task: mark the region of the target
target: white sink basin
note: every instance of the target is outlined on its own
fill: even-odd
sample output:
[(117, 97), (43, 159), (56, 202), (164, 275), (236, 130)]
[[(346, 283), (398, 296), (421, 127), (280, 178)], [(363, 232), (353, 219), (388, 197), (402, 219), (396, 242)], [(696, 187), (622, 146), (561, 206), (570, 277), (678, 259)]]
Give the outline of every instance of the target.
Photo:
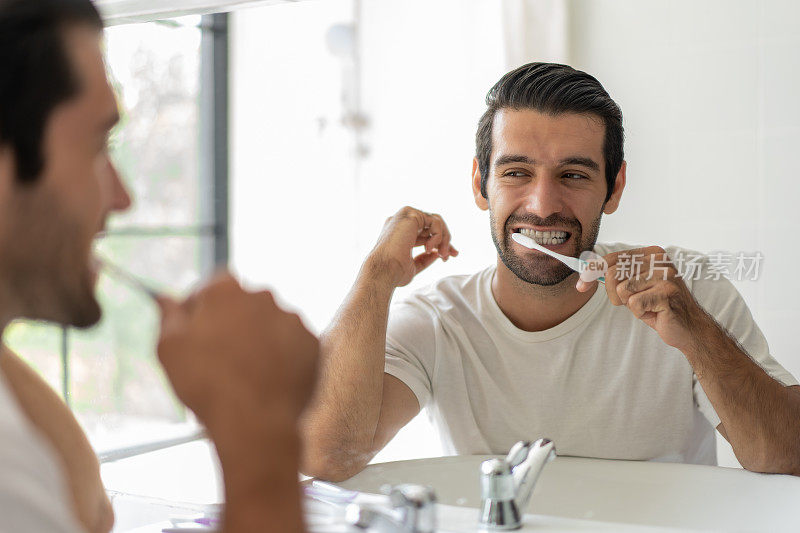
[[(737, 469), (643, 462), (613, 461), (558, 457), (546, 466), (533, 494), (523, 530), (535, 532), (570, 531), (647, 532), (694, 529), (722, 531), (800, 531), (800, 478), (755, 474)], [(218, 508), (222, 494), (212, 447), (201, 441), (104, 466), (104, 478), (109, 489), (123, 494), (114, 498), (117, 521), (114, 531), (125, 532), (145, 524), (136, 533), (160, 533), (169, 517)], [(441, 531), (476, 532), (478, 509), (480, 503), (478, 465), (491, 456), (462, 456), (375, 464), (341, 485), (358, 491), (377, 494), (382, 485), (408, 482), (429, 485), (435, 488), (440, 503), (439, 512)], [(354, 531), (343, 526), (325, 526), (314, 524), (310, 533), (340, 533)]]
[[(558, 457), (545, 467), (526, 511), (535, 515), (526, 518), (526, 526), (541, 532), (543, 526), (583, 530), (593, 527), (603, 529), (609, 523), (666, 528), (725, 531), (800, 531), (800, 478), (790, 476), (757, 474), (738, 469), (678, 464)], [(384, 484), (415, 483), (433, 487), (441, 504), (469, 509), (447, 511), (458, 524), (466, 525), (477, 522), (477, 509), (480, 505), (479, 463), (494, 456), (460, 456), (374, 464), (340, 486), (362, 492), (377, 493)]]

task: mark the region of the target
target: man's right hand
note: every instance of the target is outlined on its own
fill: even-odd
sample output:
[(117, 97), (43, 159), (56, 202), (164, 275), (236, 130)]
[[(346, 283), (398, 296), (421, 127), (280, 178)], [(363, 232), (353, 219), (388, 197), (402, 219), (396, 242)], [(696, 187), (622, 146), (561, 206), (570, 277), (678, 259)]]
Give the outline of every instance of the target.
[[(406, 286), (420, 272), (432, 264), (438, 257), (445, 261), (451, 257), (457, 256), (459, 252), (450, 244), (451, 236), (447, 227), (440, 215), (427, 213), (411, 207), (406, 206), (387, 219), (378, 242), (367, 259), (367, 265), (389, 277), (388, 282), (394, 287)], [(413, 256), (413, 248), (425, 245), (425, 250), (417, 255)]]
[[(323, 369), (319, 390), (302, 424), (303, 448), (302, 472), (307, 475), (333, 481), (345, 480), (363, 469), (381, 448), (420, 411), (420, 405), (413, 391), (400, 380), (385, 373), (386, 339), (390, 306), (395, 288), (406, 285), (420, 272), (429, 266), (438, 258), (445, 260), (459, 253), (450, 243), (450, 232), (440, 216), (406, 206), (387, 220), (377, 243), (365, 261), (353, 286), (329, 326), (322, 335)], [(424, 252), (414, 255), (414, 247), (425, 246)]]
[(319, 348), (317, 339), (305, 329), (298, 316), (282, 311), (268, 292), (251, 293), (244, 290), (230, 274), (221, 274), (183, 303), (164, 298), (159, 301), (162, 313), (162, 329), (158, 347), (159, 358), (179, 398), (192, 410), (206, 427), (217, 450), (224, 477), (226, 506), (223, 521), (223, 532), (230, 533), (271, 530), (292, 533), (303, 532), (302, 510), (297, 482), (299, 459), (298, 419), (309, 399), (314, 385)]
[(178, 396), (210, 430), (241, 413), (247, 417), (256, 417), (264, 413), (284, 413), (288, 419), (296, 421), (311, 395), (314, 383), (319, 349), (317, 339), (305, 328), (297, 315), (282, 311), (268, 292), (251, 293), (244, 290), (230, 274), (221, 274), (183, 303), (161, 298), (162, 329), (158, 347), (159, 358)]

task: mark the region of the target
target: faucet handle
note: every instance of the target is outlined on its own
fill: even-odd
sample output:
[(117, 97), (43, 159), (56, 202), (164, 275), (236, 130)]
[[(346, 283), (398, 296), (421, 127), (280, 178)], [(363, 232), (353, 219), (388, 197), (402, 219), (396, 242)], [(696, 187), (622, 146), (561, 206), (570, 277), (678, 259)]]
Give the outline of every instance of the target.
[(506, 461), (512, 469), (522, 463), (527, 457), (533, 444), (529, 441), (517, 441), (511, 448), (506, 457)]
[(529, 445), (526, 452), (526, 457), (524, 461), (512, 469), (515, 485), (517, 505), (523, 512), (527, 507), (535, 485), (545, 466), (548, 463), (556, 457), (555, 445), (550, 439), (542, 438)]
[(535, 484), (545, 464), (555, 457), (555, 445), (548, 439), (540, 439), (535, 442), (521, 441), (516, 443), (505, 458), (497, 458), (484, 461), (481, 465), (481, 484), (482, 502), (479, 523), (486, 528), (493, 530), (506, 530), (521, 528), (521, 517), (527, 507)]
[(434, 533), (437, 526), (435, 503), (437, 499), (432, 488), (426, 486), (411, 484), (402, 484), (394, 486), (385, 485), (380, 491), (388, 496), (393, 510), (389, 512), (369, 506), (361, 506), (354, 504), (348, 506), (346, 519), (350, 524), (363, 529), (372, 527), (382, 532), (423, 533)]
[(394, 508), (403, 508), (408, 507), (421, 508), (426, 507), (436, 502), (436, 498), (434, 490), (428, 486), (407, 483), (393, 486), (386, 486), (382, 487), (382, 491), (389, 496), (390, 501)]
[(409, 533), (400, 525), (392, 514), (384, 510), (367, 505), (362, 505), (351, 503), (346, 507), (345, 520), (348, 524), (363, 530), (371, 529), (380, 533)]
[(435, 492), (431, 487), (413, 484), (400, 484), (390, 488), (388, 492), (389, 499), (394, 509), (400, 513), (401, 521), (406, 530), (421, 533), (433, 533), (437, 526), (435, 505), (436, 501)]

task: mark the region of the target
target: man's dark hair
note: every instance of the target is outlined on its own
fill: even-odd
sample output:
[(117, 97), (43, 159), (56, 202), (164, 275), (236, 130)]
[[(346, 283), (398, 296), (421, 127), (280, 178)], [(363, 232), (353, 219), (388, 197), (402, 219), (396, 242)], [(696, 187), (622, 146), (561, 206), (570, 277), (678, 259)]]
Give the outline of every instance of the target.
[(67, 55), (64, 38), (65, 29), (75, 25), (86, 24), (101, 30), (104, 23), (90, 0), (0, 0), (0, 146), (10, 147), (15, 156), (17, 178), (24, 182), (33, 182), (43, 171), (42, 141), (47, 120), (56, 106), (78, 94), (80, 87)]
[(497, 111), (506, 108), (518, 110), (531, 109), (544, 113), (555, 115), (565, 113), (591, 114), (601, 118), (605, 126), (605, 136), (603, 146), (607, 187), (606, 201), (611, 197), (616, 176), (624, 159), (624, 136), (621, 109), (611, 98), (596, 78), (586, 73), (562, 64), (536, 62), (524, 65), (504, 75), (489, 91), (486, 98), (487, 109), (480, 119), (476, 136), (476, 155), (481, 175), (481, 194), (488, 199), (486, 188), (491, 164), (493, 122)]

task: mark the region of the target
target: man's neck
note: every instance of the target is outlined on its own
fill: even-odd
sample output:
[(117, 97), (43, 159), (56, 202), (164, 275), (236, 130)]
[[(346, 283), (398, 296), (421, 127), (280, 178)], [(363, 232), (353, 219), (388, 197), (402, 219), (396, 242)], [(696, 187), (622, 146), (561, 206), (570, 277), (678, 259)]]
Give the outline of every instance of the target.
[(542, 331), (558, 325), (577, 312), (595, 293), (596, 287), (584, 293), (579, 292), (574, 288), (578, 278), (576, 273), (570, 276), (558, 285), (544, 286), (527, 283), (521, 280), (498, 258), (497, 268), (491, 284), (492, 294), (500, 309), (516, 327), (525, 331)]

